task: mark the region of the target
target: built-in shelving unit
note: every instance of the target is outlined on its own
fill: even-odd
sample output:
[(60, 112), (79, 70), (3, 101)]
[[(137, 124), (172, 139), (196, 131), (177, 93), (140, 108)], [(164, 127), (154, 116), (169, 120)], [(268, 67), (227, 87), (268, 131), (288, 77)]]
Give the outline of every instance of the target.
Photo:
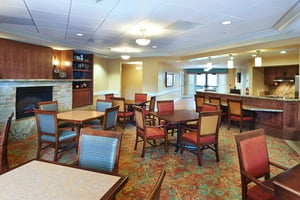
[(93, 54), (83, 54), (74, 52), (73, 55), (73, 103), (73, 107), (77, 107), (87, 105), (91, 105), (93, 100)]

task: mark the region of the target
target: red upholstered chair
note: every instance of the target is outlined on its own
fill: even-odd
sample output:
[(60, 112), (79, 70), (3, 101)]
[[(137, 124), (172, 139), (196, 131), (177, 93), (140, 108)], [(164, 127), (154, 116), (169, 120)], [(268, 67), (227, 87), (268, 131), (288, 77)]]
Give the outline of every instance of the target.
[(152, 189), (151, 193), (147, 196), (146, 200), (159, 200), (160, 198), (160, 192), (163, 181), (166, 174), (166, 171), (164, 170), (163, 169), (157, 181)]
[[(134, 113), (136, 121), (136, 138), (134, 150), (136, 150), (138, 141), (139, 142), (143, 142), (143, 147), (141, 156), (144, 157), (146, 145), (148, 142), (151, 146), (155, 146), (156, 144), (155, 140), (158, 139), (163, 139), (164, 141), (165, 148), (165, 152), (168, 152), (168, 135), (167, 131), (165, 127), (163, 129), (159, 126), (146, 126), (145, 123), (145, 118), (144, 111), (143, 109), (139, 107), (135, 107), (134, 109)], [(149, 141), (153, 141), (153, 145), (151, 142)], [(141, 140), (138, 139), (140, 138)]]
[[(219, 161), (218, 146), (218, 140), (219, 130), (221, 118), (221, 111), (210, 111), (208, 112), (200, 112), (199, 114), (198, 127), (197, 129), (192, 131), (186, 131), (185, 127), (184, 129), (183, 127), (183, 132), (181, 138), (181, 154), (182, 154), (184, 150), (193, 151), (191, 152), (196, 153), (196, 154), (198, 158), (198, 163), (201, 167), (202, 151), (205, 149), (210, 149), (214, 151), (215, 151), (216, 159), (218, 163)], [(196, 146), (196, 150), (193, 148), (186, 148), (186, 144), (191, 144), (195, 146)]]
[(105, 94), (105, 99), (108, 100), (112, 100), (114, 97), (114, 93), (107, 93), (109, 94)]
[(194, 97), (195, 102), (196, 112), (201, 112), (204, 101), (205, 103), (205, 98), (206, 97), (195, 94)]
[(253, 123), (253, 130), (255, 127), (255, 119), (254, 115), (252, 116), (245, 116), (243, 112), (243, 107), (242, 100), (234, 99), (227, 99), (228, 111), (228, 130), (230, 129), (231, 121), (235, 121), (239, 122), (240, 128), (240, 133), (242, 132), (243, 128), (243, 122), (247, 121)]
[(135, 101), (146, 102), (147, 100), (147, 93), (135, 93)]
[(7, 149), (8, 137), (11, 125), (12, 118), (14, 114), (15, 113), (11, 113), (11, 114), (6, 121), (2, 129), (0, 137), (0, 174), (8, 170), (9, 168), (9, 166), (7, 158)]
[[(236, 142), (241, 176), (242, 198), (243, 200), (250, 199), (254, 200), (257, 199), (262, 199), (266, 200), (270, 199), (274, 199), (274, 190), (272, 180), (274, 177), (270, 179), (270, 165), (274, 166), (281, 169), (286, 170), (287, 168), (283, 166), (270, 161), (269, 160), (267, 147), (264, 129), (257, 129), (255, 130), (249, 131), (235, 136), (235, 140)], [(257, 180), (262, 177), (264, 177), (264, 180)]]
[(118, 120), (123, 122), (123, 129), (125, 128), (126, 124), (130, 119), (134, 115), (133, 112), (129, 111), (128, 110), (125, 104), (125, 98), (119, 97), (114, 97), (113, 100), (113, 106), (118, 106), (119, 104)]
[[(161, 101), (157, 101), (157, 108), (158, 112), (173, 112), (175, 108), (174, 105), (174, 101), (172, 100), (159, 100)], [(173, 137), (175, 131), (177, 131), (177, 125), (175, 124), (168, 124), (166, 128), (167, 128), (167, 131), (171, 130), (171, 133)], [(159, 123), (160, 125), (164, 125), (167, 123), (163, 120), (160, 120), (159, 118)]]
[(227, 109), (226, 111), (222, 109), (221, 98), (219, 97), (211, 97), (210, 95), (209, 100), (209, 102), (214, 104), (218, 105), (218, 110), (222, 110), (222, 118), (225, 117), (229, 116), (228, 115)]

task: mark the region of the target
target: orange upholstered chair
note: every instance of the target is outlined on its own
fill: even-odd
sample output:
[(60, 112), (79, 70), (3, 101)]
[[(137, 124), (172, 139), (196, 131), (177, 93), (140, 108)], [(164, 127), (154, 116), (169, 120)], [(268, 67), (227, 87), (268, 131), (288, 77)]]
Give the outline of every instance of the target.
[(245, 116), (243, 112), (243, 107), (242, 100), (236, 99), (227, 99), (228, 111), (228, 130), (230, 129), (231, 121), (235, 121), (239, 122), (240, 128), (240, 133), (242, 132), (243, 128), (243, 122), (247, 121), (253, 123), (253, 130), (255, 127), (255, 119), (254, 115), (252, 116)]
[(135, 101), (146, 102), (147, 100), (147, 93), (135, 93)]
[(11, 114), (6, 121), (2, 129), (0, 137), (0, 174), (8, 170), (9, 168), (9, 166), (7, 158), (7, 149), (8, 137), (11, 125), (12, 118), (14, 114), (15, 113), (11, 113)]
[[(174, 101), (172, 100), (159, 100), (161, 101), (157, 101), (157, 111), (160, 112), (173, 112), (175, 108), (174, 103)], [(172, 131), (171, 133), (173, 137), (175, 131), (177, 131), (177, 125), (175, 124), (168, 124), (166, 128), (167, 128), (167, 131), (171, 130)], [(159, 119), (159, 124), (162, 125), (166, 124), (166, 122), (162, 120)]]
[[(164, 125), (162, 130), (162, 128), (158, 126), (146, 126), (145, 123), (145, 118), (144, 111), (143, 109), (139, 107), (135, 107), (134, 109), (134, 113), (136, 121), (136, 137), (134, 150), (136, 150), (138, 141), (139, 142), (143, 142), (142, 157), (144, 157), (146, 145), (146, 143), (148, 143), (153, 146), (157, 145), (156, 144), (155, 140), (158, 139), (164, 139), (165, 151), (166, 152), (168, 152), (168, 134), (166, 129)], [(153, 144), (149, 142), (153, 140)]]
[(149, 121), (153, 124), (152, 125), (156, 124), (154, 123), (155, 121), (153, 120), (155, 120), (153, 116), (152, 114), (151, 116), (151, 112), (154, 112), (156, 99), (156, 96), (151, 96), (150, 101), (150, 103), (148, 109), (146, 108), (145, 107), (144, 112), (146, 119), (151, 120)]
[(195, 94), (194, 97), (195, 102), (196, 112), (201, 112), (204, 101), (205, 103), (205, 98), (206, 97)]
[(129, 111), (128, 110), (125, 104), (125, 98), (119, 97), (114, 97), (113, 100), (113, 106), (119, 106), (118, 119), (120, 122), (122, 119), (123, 125), (123, 129), (124, 129), (126, 125), (127, 124), (125, 123), (129, 121), (132, 116), (133, 118), (133, 112)]
[(209, 102), (215, 104), (219, 105), (218, 106), (218, 110), (222, 110), (222, 117), (227, 117), (228, 115), (227, 109), (225, 110), (223, 110), (221, 102), (221, 98), (219, 97), (211, 97), (210, 95), (209, 100)]
[(105, 94), (105, 99), (108, 100), (112, 100), (114, 97), (114, 93), (107, 93), (109, 94)]
[[(191, 151), (196, 154), (198, 158), (198, 163), (201, 167), (202, 151), (205, 149), (210, 149), (214, 151), (215, 151), (216, 159), (218, 163), (219, 161), (218, 146), (218, 140), (219, 130), (221, 118), (221, 111), (210, 111), (208, 112), (200, 112), (199, 114), (198, 127), (196, 130), (188, 131), (184, 128), (183, 127), (183, 132), (181, 138), (181, 152), (182, 154), (184, 150), (188, 150)], [(191, 148), (186, 148), (186, 144), (191, 144), (197, 147), (195, 148), (197, 149)]]
[[(266, 200), (270, 199), (274, 199), (274, 190), (272, 181), (272, 177), (270, 180), (270, 165), (274, 166), (281, 169), (286, 170), (287, 168), (283, 166), (270, 161), (269, 160), (267, 147), (264, 129), (258, 129), (250, 131), (237, 135), (235, 135), (235, 139), (237, 147), (238, 156), (240, 168), (242, 193), (242, 199), (244, 200), (249, 199), (253, 200), (258, 199), (262, 199)], [(264, 177), (264, 180), (257, 180), (262, 177)]]

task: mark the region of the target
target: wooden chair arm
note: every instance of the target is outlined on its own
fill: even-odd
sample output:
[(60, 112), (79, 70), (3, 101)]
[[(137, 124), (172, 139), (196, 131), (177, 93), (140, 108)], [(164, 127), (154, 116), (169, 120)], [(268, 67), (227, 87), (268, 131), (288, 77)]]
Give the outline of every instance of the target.
[(283, 170), (287, 170), (290, 169), (286, 167), (278, 163), (277, 163), (270, 161), (269, 160), (270, 165), (271, 165)]
[(265, 184), (264, 185), (264, 181), (261, 181), (253, 176), (252, 176), (248, 174), (243, 171), (240, 172), (252, 181), (259, 186), (265, 191), (271, 194), (274, 194), (275, 191), (274, 188), (271, 187)]

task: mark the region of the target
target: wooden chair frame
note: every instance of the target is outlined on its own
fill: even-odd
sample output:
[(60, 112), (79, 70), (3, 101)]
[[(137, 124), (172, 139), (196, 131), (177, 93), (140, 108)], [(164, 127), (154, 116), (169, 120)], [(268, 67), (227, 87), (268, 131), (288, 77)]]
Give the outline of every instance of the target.
[(166, 173), (167, 172), (163, 169), (159, 176), (157, 181), (153, 187), (150, 194), (147, 196), (146, 200), (158, 200), (160, 199), (160, 195), (161, 187), (165, 177)]

